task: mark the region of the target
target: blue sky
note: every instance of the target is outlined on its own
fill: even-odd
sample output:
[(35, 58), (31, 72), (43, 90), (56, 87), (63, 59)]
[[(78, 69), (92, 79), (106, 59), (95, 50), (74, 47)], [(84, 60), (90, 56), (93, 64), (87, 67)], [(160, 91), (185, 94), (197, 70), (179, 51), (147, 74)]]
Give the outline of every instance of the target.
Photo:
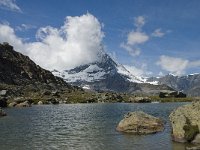
[[(137, 75), (150, 76), (154, 76), (171, 73), (178, 75), (200, 72), (200, 10), (200, 0), (124, 0), (92, 0), (88, 1), (78, 0), (50, 0), (46, 1), (36, 0), (0, 0), (0, 15), (1, 25), (6, 25), (14, 30), (14, 36), (19, 39), (28, 43), (37, 42), (36, 33), (40, 28), (50, 26), (54, 28), (60, 28), (64, 23), (66, 16), (81, 16), (88, 13), (97, 18), (101, 25), (101, 29), (104, 34), (104, 38), (101, 41), (106, 48), (106, 51), (112, 55), (118, 62), (124, 65), (132, 72)], [(6, 37), (0, 35), (0, 42), (5, 41)]]

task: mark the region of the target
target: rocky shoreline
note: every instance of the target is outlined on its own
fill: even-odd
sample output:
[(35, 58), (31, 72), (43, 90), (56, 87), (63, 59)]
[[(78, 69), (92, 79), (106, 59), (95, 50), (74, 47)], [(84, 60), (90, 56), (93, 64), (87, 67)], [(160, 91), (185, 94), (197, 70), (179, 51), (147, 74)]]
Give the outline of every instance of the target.
[(7, 115), (0, 107), (0, 117), (6, 116)]

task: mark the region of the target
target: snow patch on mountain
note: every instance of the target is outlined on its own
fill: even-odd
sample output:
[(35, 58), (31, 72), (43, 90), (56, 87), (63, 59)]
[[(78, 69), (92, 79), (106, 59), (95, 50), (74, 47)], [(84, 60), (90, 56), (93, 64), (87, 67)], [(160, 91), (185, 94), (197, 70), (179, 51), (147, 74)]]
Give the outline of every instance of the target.
[(130, 82), (139, 83), (143, 83), (143, 81), (130, 73), (125, 67), (120, 64), (119, 65), (118, 63), (117, 68), (118, 73), (123, 75), (127, 76), (127, 78)]
[(146, 83), (148, 83), (154, 85), (159, 85), (159, 81), (148, 81), (148, 77), (141, 77), (143, 78), (143, 82)]
[(71, 71), (67, 71), (67, 70), (62, 72), (56, 71), (55, 70), (51, 72), (56, 76), (58, 76), (62, 78), (67, 82), (71, 83), (76, 82), (93, 82), (98, 81), (104, 79), (104, 77), (103, 77), (105, 74), (104, 70), (96, 65), (91, 65), (89, 66), (85, 69), (80, 71), (80, 72)]

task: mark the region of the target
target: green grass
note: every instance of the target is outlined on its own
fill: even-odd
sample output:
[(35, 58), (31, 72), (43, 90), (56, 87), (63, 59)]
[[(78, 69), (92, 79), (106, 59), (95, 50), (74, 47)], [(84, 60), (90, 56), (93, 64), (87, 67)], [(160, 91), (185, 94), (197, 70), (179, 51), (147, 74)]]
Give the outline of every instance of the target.
[(180, 98), (161, 98), (158, 96), (149, 96), (152, 101), (164, 102), (162, 103), (167, 102), (191, 102), (195, 100), (196, 99), (192, 97)]

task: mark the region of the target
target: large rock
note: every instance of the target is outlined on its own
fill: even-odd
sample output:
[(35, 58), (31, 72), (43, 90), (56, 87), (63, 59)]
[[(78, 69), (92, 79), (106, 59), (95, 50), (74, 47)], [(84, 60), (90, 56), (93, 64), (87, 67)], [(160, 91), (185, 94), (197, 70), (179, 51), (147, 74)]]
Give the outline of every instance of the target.
[(186, 96), (187, 95), (179, 91), (163, 91), (159, 93), (159, 97), (162, 98), (185, 98)]
[(59, 104), (59, 100), (54, 98), (49, 98), (47, 101), (51, 104)]
[(140, 103), (150, 103), (151, 101), (152, 100), (148, 97), (130, 97), (129, 100), (129, 102)]
[(15, 106), (17, 107), (31, 107), (31, 104), (27, 101), (20, 103)]
[(193, 103), (183, 106), (180, 107), (175, 110), (171, 113), (169, 117), (171, 122), (172, 128), (172, 137), (174, 141), (181, 142), (189, 142), (200, 143), (199, 133), (200, 125), (200, 102), (193, 102)]
[(0, 107), (7, 107), (7, 99), (5, 98), (1, 98), (0, 96)]
[(6, 116), (6, 114), (0, 107), (0, 117), (5, 116)]
[(9, 103), (8, 107), (14, 107), (18, 104), (16, 102), (13, 102)]
[(142, 134), (149, 134), (158, 132), (163, 131), (164, 127), (164, 124), (162, 120), (153, 116), (147, 114), (141, 111), (137, 111), (139, 112), (131, 112), (125, 115), (123, 120), (120, 121), (116, 129), (117, 129), (117, 131), (125, 132), (129, 133)]
[(0, 96), (6, 96), (7, 92), (7, 90), (0, 90)]
[(39, 100), (38, 105), (43, 105), (43, 103), (44, 102), (40, 101)]

